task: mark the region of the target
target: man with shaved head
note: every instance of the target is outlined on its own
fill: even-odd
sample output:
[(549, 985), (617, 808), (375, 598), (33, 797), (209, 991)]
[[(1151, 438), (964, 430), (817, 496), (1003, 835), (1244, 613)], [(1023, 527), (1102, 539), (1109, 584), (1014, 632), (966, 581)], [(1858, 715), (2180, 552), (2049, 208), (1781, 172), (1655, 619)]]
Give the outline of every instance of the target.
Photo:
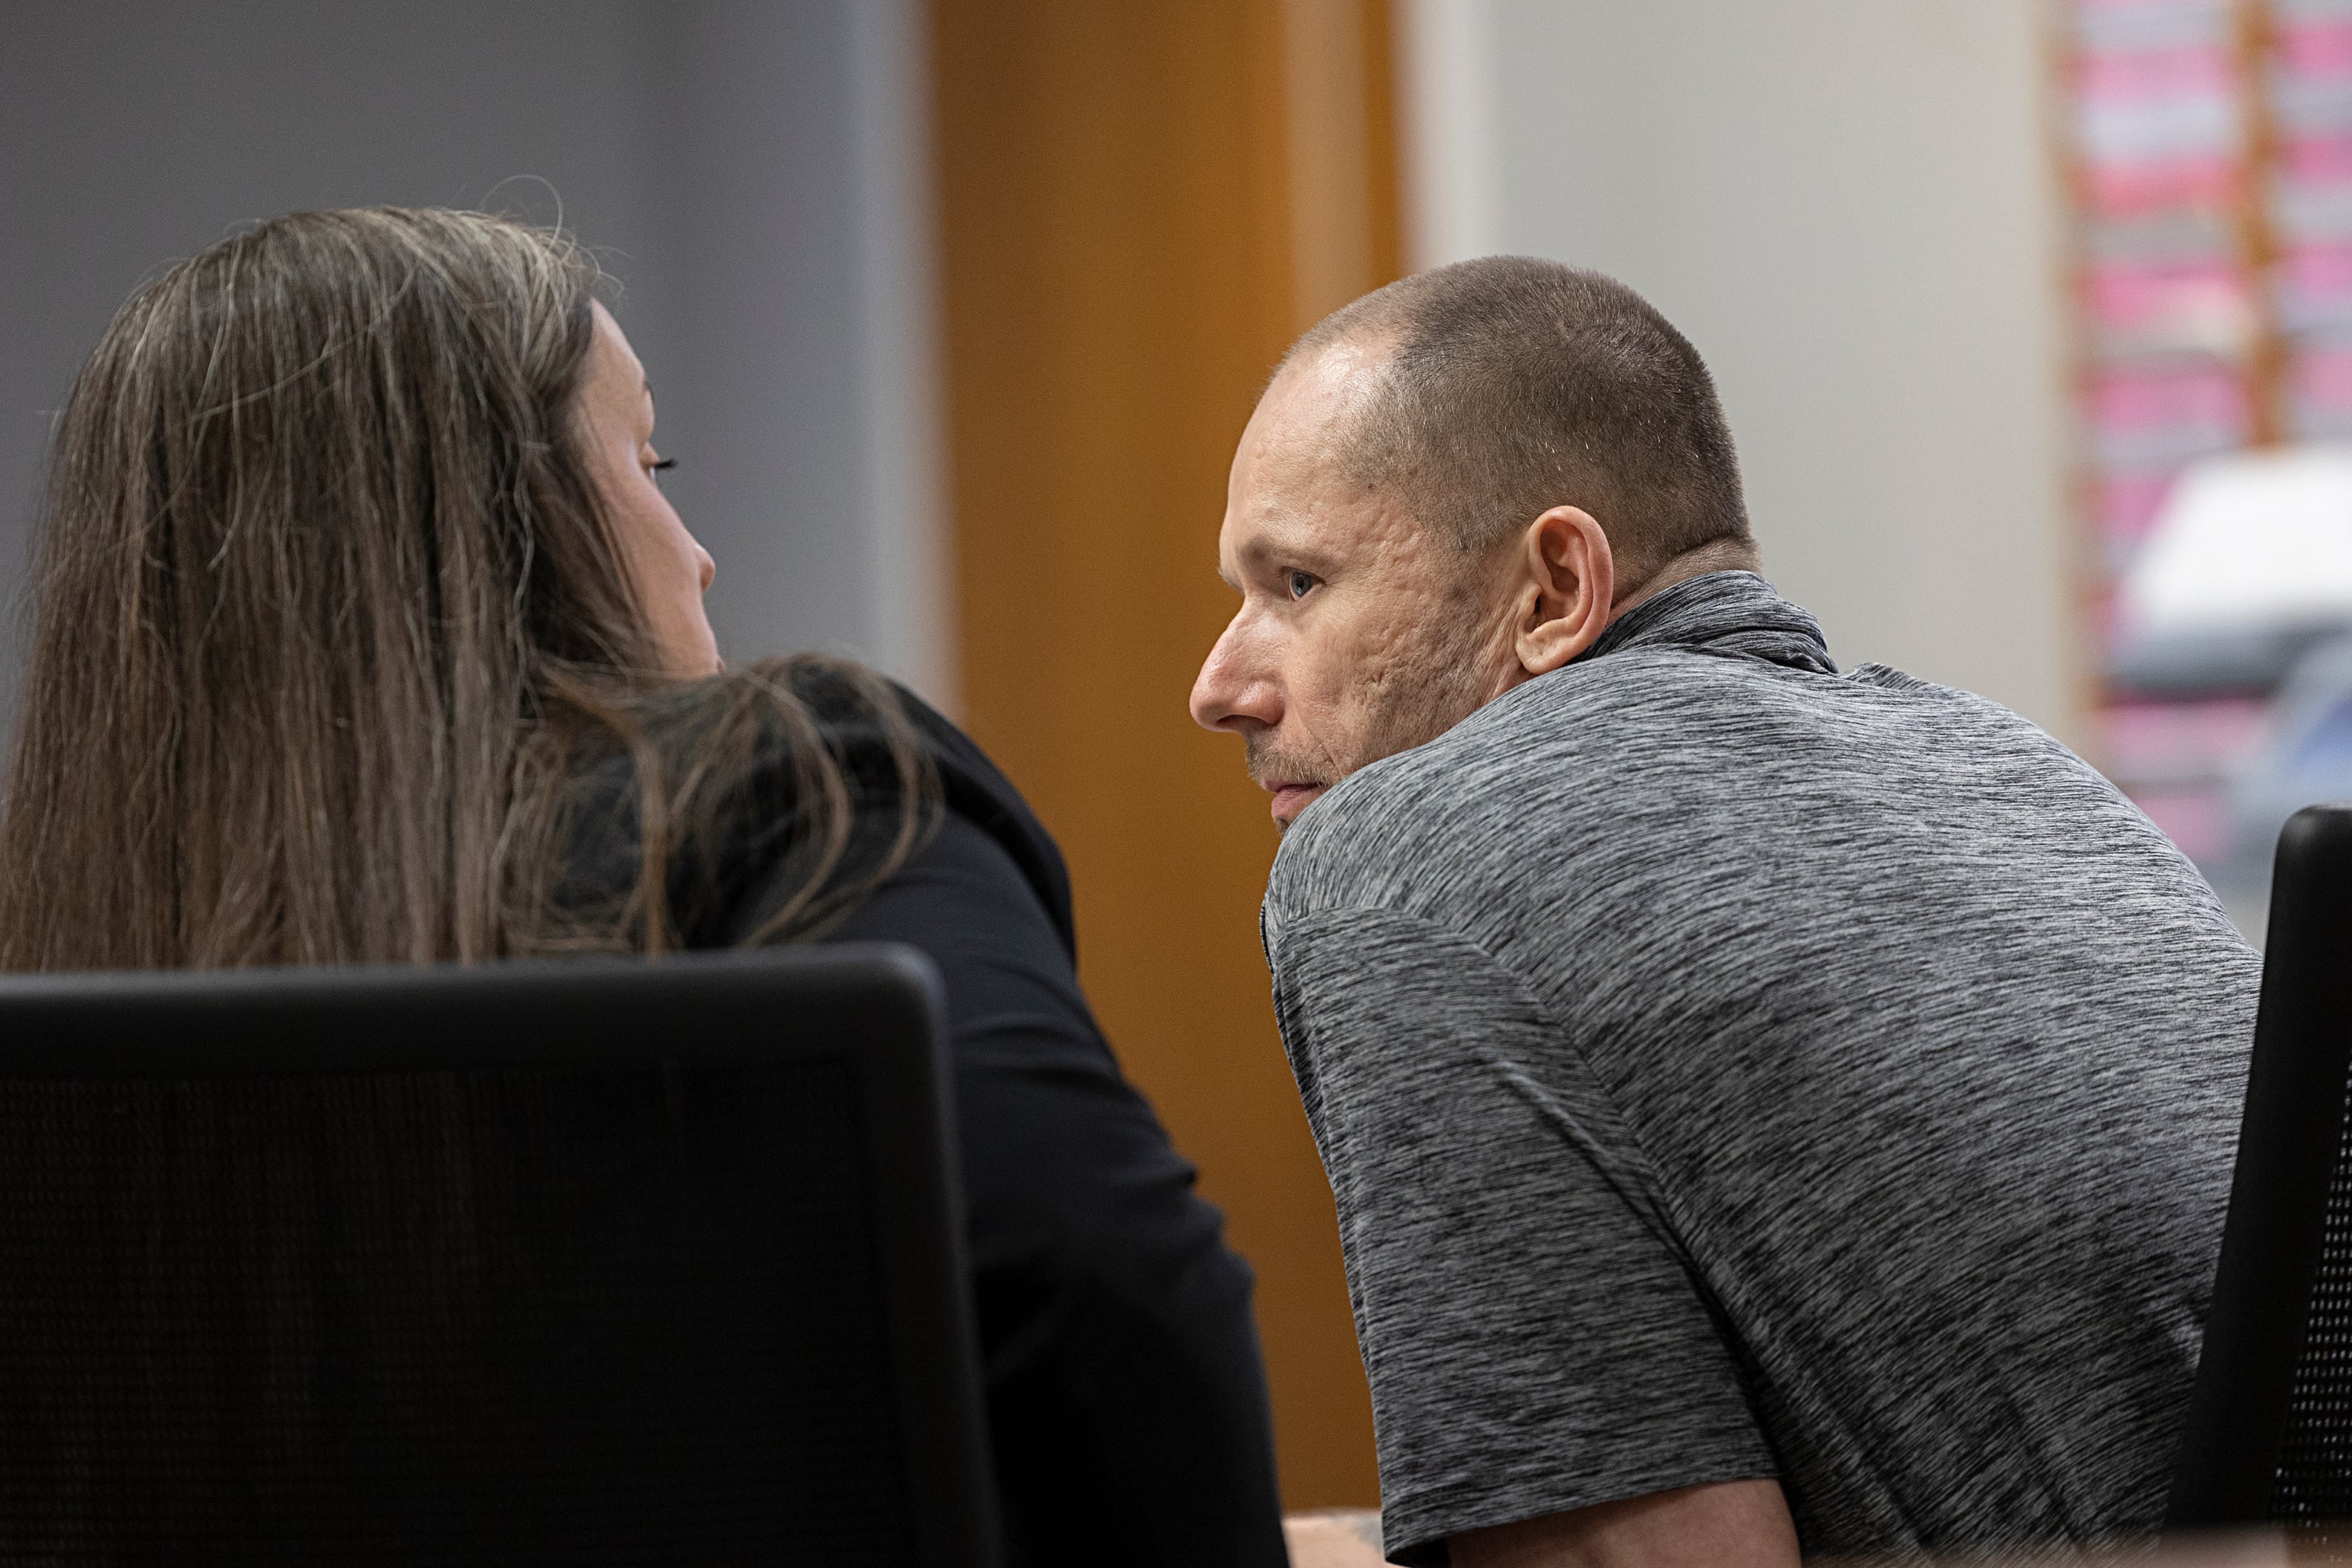
[(2260, 967), (2194, 870), (2110, 784), (2044, 734), (1993, 703), (1870, 664), (1841, 672), (1816, 622), (1761, 577), (1729, 433), (1700, 356), (1654, 308), (1604, 277), (1499, 256), (1419, 274), (1354, 303), (1303, 337), (1272, 381), (1236, 452), (1218, 553), (1241, 603), (1192, 694), (1200, 723), (1236, 733), (1285, 831), (1262, 920), (1284, 1037), (1337, 1199), (1379, 1437), (1386, 1552), (1399, 1564), (1794, 1564), (1801, 1556), (2127, 1539), (2157, 1529), (2196, 1359), (2226, 1196)]

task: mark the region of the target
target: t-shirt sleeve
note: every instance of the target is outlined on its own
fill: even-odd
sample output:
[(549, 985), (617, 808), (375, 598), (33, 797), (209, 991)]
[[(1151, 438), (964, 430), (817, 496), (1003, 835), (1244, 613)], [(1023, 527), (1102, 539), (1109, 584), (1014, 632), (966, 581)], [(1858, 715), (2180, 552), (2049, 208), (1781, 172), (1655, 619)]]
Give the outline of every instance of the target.
[(1413, 915), (1377, 908), (1328, 911), (1286, 919), (1269, 906), (1266, 936), (1284, 1035), (1337, 1202), (1360, 1341), (1373, 1396), (1387, 1551), (1398, 1564), (1444, 1564), (1449, 1534), (1686, 1486), (1778, 1473), (1706, 1292), (1689, 1268), (1645, 1161), (1559, 1026), (1506, 968), (1465, 936)]

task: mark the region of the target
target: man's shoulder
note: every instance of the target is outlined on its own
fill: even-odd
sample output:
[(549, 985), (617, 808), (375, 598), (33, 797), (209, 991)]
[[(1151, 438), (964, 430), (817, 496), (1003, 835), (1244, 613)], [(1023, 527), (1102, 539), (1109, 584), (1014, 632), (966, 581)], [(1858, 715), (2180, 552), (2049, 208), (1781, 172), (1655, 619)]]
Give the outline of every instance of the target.
[(1331, 908), (1395, 907), (1443, 920), (1475, 917), (1497, 888), (1525, 885), (1530, 862), (1558, 864), (1610, 841), (1621, 850), (1668, 829), (1685, 845), (1713, 834), (1740, 840), (1804, 807), (1868, 813), (1893, 793), (1924, 790), (1951, 815), (1979, 810), (1989, 788), (1977, 770), (1996, 757), (2010, 785), (2029, 789), (2067, 780), (2085, 810), (2129, 810), (2057, 741), (1995, 702), (1874, 664), (1840, 674), (1688, 647), (1629, 649), (1531, 681), (1489, 704), (1433, 741), (1362, 768), (1310, 807), (1286, 838), (1268, 886), (1269, 911), (1277, 917)]
[(1550, 851), (1572, 851), (1580, 834), (1599, 830), (1598, 810), (1562, 796), (1563, 779), (1597, 783), (1613, 743), (1610, 726), (1579, 722), (1610, 711), (1612, 695), (1640, 687), (1639, 654), (1608, 662), (1620, 667), (1580, 672), (1584, 680), (1531, 682), (1490, 703), (1429, 743), (1367, 765), (1311, 805), (1285, 837), (1268, 886), (1269, 909), (1297, 914), (1329, 908), (1393, 908), (1443, 919), (1448, 889), (1482, 879), (1463, 873), (1492, 858), (1522, 853), (1532, 833)]

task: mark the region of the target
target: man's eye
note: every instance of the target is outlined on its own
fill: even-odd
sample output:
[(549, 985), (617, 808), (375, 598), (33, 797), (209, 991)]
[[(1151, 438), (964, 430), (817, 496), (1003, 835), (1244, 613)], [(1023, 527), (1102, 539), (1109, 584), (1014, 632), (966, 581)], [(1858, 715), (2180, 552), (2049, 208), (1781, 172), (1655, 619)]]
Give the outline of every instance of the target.
[(1293, 600), (1303, 598), (1318, 581), (1313, 575), (1302, 570), (1293, 570), (1285, 573), (1285, 583)]

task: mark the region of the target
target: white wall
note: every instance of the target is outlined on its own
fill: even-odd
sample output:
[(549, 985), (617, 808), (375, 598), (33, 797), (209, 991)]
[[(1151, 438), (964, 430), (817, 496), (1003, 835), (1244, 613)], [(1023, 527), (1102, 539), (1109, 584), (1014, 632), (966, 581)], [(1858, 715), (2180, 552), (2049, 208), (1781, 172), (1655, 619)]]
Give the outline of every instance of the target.
[[(942, 618), (932, 382), (919, 0), (415, 0), (391, 6), (264, 0), (14, 0), (0, 49), (0, 587), (14, 602), (49, 421), (109, 316), (144, 276), (248, 220), (299, 207), (383, 203), (499, 205), (571, 225), (624, 284), (616, 308), (658, 388), (663, 449), (681, 459), (671, 494), (719, 562), (711, 614), (730, 659), (824, 645), (872, 657), (937, 696), (952, 687), (952, 630)], [(0, 663), (0, 718), (16, 673), (12, 656)]]
[(678, 368), (650, 371), (661, 392), (665, 454), (681, 459), (670, 490), (720, 565), (708, 604), (730, 659), (818, 646), (872, 661), (945, 706), (955, 695), (955, 656), (940, 451), (928, 153), (929, 93), (918, 0), (641, 0), (646, 16), (658, 19), (658, 138), (667, 152), (661, 194), (673, 225), (663, 237), (654, 308), (676, 321)]
[(1608, 272), (1641, 290), (1692, 339), (1713, 368), (1740, 447), (1752, 517), (1775, 584), (1823, 619), (1842, 664), (1877, 660), (1989, 695), (2074, 739), (2075, 632), (2066, 612), (2065, 451), (2057, 196), (2046, 149), (2038, 6), (2021, 0), (1405, 0), (1402, 68), (1409, 139), (1409, 227), (1419, 267), (1497, 250), (1540, 255)]

